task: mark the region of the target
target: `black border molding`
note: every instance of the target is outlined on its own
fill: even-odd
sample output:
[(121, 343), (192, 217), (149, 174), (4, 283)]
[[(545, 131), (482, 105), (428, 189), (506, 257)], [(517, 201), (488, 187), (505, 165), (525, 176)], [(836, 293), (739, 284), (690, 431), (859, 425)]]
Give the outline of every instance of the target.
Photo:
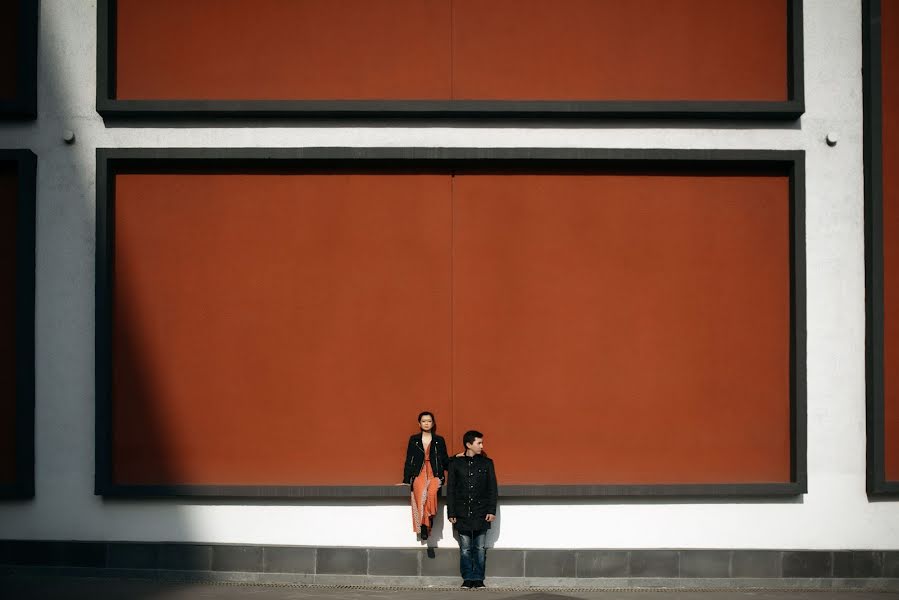
[(0, 164), (13, 164), (17, 173), (18, 197), (16, 232), (16, 280), (15, 284), (16, 306), (16, 376), (15, 457), (16, 479), (12, 484), (0, 484), (0, 499), (26, 499), (34, 496), (34, 342), (35, 256), (36, 157), (30, 150), (0, 150)]
[(500, 495), (506, 497), (641, 497), (664, 496), (701, 497), (787, 497), (807, 492), (806, 441), (806, 281), (805, 232), (805, 162), (804, 151), (523, 148), (219, 148), (97, 149), (96, 337), (96, 463), (95, 494), (111, 497), (256, 497), (273, 498), (406, 497), (409, 489), (397, 486), (277, 486), (203, 485), (123, 485), (113, 482), (112, 453), (111, 343), (114, 264), (114, 176), (120, 172), (237, 172), (256, 169), (296, 170), (302, 172), (342, 169), (368, 172), (381, 170), (421, 172), (428, 169), (539, 172), (607, 168), (676, 169), (781, 170), (790, 177), (791, 330), (790, 334), (791, 482), (747, 484), (571, 485), (500, 485)]
[(542, 100), (515, 101), (459, 100), (437, 101), (415, 100), (235, 100), (231, 101), (197, 100), (116, 100), (115, 64), (116, 48), (116, 0), (98, 0), (97, 95), (97, 111), (106, 119), (191, 119), (240, 118), (356, 117), (379, 118), (409, 117), (416, 118), (510, 118), (619, 118), (736, 119), (795, 120), (804, 113), (803, 25), (802, 0), (785, 0), (787, 15), (787, 101), (566, 101)]
[(867, 491), (869, 495), (899, 496), (899, 481), (887, 481), (885, 471), (884, 418), (884, 296), (883, 243), (882, 84), (881, 43), (881, 0), (863, 0), (863, 30), (864, 174), (866, 325), (866, 375)]
[(17, 28), (18, 35), (17, 44), (17, 66), (16, 97), (11, 99), (0, 99), (0, 120), (34, 120), (37, 116), (37, 61), (39, 6), (39, 0), (18, 0), (19, 8)]

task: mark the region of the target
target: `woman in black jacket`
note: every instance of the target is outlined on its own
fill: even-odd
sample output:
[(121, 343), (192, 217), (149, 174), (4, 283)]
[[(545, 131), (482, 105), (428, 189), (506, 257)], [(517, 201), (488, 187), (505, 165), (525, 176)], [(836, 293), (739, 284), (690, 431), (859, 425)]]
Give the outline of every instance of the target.
[(427, 540), (433, 517), (437, 514), (437, 495), (439, 487), (443, 484), (446, 469), (449, 462), (444, 438), (436, 434), (436, 422), (432, 413), (426, 411), (419, 414), (418, 419), (420, 433), (410, 436), (405, 460), (403, 482), (411, 486), (411, 501), (413, 517), (413, 531), (420, 534), (422, 540)]

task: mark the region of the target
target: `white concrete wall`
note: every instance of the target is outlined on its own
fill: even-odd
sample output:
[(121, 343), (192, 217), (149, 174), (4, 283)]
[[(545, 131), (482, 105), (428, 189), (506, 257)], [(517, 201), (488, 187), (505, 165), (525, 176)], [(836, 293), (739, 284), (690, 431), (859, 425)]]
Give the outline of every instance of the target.
[[(36, 336), (36, 497), (29, 502), (0, 502), (0, 538), (45, 539), (187, 541), (313, 545), (418, 546), (410, 530), (410, 507), (398, 500), (333, 502), (105, 501), (93, 494), (94, 434), (94, 256), (95, 148), (100, 147), (506, 146), (658, 148), (805, 149), (807, 156), (808, 406), (808, 494), (795, 500), (682, 502), (677, 500), (509, 501), (501, 504), (499, 525), (492, 534), (495, 547), (899, 549), (899, 502), (868, 502), (865, 492), (865, 401), (861, 29), (861, 0), (806, 0), (804, 10), (806, 112), (799, 123), (673, 124), (672, 128), (621, 121), (595, 127), (396, 127), (107, 128), (95, 111), (96, 2), (85, 0), (41, 0), (38, 121), (30, 124), (0, 126), (0, 148), (31, 148), (38, 156)], [(77, 133), (77, 143), (68, 147), (60, 139), (67, 128)], [(832, 149), (823, 140), (829, 131), (840, 137)], [(447, 532), (440, 546), (455, 544)]]

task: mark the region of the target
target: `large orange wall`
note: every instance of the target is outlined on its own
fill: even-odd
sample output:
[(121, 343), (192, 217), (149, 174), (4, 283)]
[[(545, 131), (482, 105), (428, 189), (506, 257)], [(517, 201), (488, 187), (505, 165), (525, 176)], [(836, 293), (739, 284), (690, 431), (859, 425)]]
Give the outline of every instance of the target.
[(789, 482), (790, 476), (789, 377), (790, 290), (788, 185), (785, 177), (684, 175), (458, 176), (454, 185), (454, 410), (457, 429), (471, 423), (491, 432), (490, 444), (507, 483), (709, 483)]
[(386, 173), (374, 174), (119, 174), (115, 181), (115, 269), (113, 335), (113, 458), (115, 483), (349, 485), (398, 483), (405, 444), (419, 410), (433, 410), (452, 450), (461, 448), (458, 438), (468, 427), (483, 430), (503, 483), (721, 483), (790, 481), (790, 319), (789, 192), (787, 175), (697, 172), (663, 173), (498, 174)]
[(462, 99), (505, 100), (787, 100), (787, 2), (783, 0), (643, 0), (635, 3), (612, 0), (356, 0), (153, 0), (117, 0), (115, 29), (116, 47), (116, 98), (159, 100), (335, 100), (439, 100)]
[(121, 175), (116, 178), (114, 361), (114, 476), (117, 483), (367, 484), (401, 482), (404, 447), (420, 410), (429, 409), (444, 418), (449, 436), (451, 357), (451, 200), (448, 176)]

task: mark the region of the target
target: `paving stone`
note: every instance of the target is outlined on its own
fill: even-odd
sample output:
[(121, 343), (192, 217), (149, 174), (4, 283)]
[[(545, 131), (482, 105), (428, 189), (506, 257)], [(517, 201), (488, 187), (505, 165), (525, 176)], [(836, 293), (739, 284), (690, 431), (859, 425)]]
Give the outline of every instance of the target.
[(839, 551), (833, 553), (833, 576), (841, 578), (863, 578), (880, 577), (882, 572), (882, 553), (874, 551), (854, 551)]
[(113, 568), (144, 569), (155, 569), (159, 568), (160, 544), (148, 543), (108, 543), (107, 566)]
[(208, 545), (180, 544), (161, 544), (159, 565), (161, 569), (182, 570), (191, 570), (210, 571), (212, 564), (212, 547)]
[(365, 575), (367, 570), (367, 554), (365, 549), (355, 548), (318, 548), (317, 555), (316, 574), (332, 574)]
[(5, 564), (20, 566), (65, 566), (66, 552), (65, 542), (47, 541), (14, 540), (3, 543), (3, 552)]
[[(433, 558), (429, 557), (426, 551), (423, 551), (421, 559), (421, 575), (426, 577), (431, 576), (460, 576), (460, 551), (456, 548), (433, 548)], [(488, 549), (487, 560), (487, 575), (490, 576), (491, 565), (491, 561), (494, 551)]]
[(730, 551), (718, 550), (685, 550), (680, 552), (680, 577), (713, 578), (723, 578), (729, 576), (731, 555)]
[(781, 577), (782, 568), (781, 564), (782, 556), (780, 551), (751, 550), (733, 550), (731, 576), (737, 578), (770, 578)]
[(21, 540), (4, 542), (0, 553), (5, 564), (24, 566), (82, 567), (89, 568), (101, 568), (106, 566), (106, 542), (37, 541)]
[(883, 571), (883, 553), (879, 551), (853, 551), (852, 555), (853, 561), (852, 569), (853, 577), (862, 578), (877, 578), (882, 577)]
[(890, 578), (899, 578), (899, 551), (884, 551), (882, 554), (882, 576)]
[(783, 577), (828, 577), (832, 576), (832, 553), (825, 551), (785, 551), (782, 555), (782, 569)]
[(213, 548), (212, 563), (212, 570), (216, 571), (247, 572), (263, 572), (264, 559), (262, 546), (218, 545)]
[(576, 577), (576, 553), (569, 550), (527, 550), (525, 560), (525, 577)]
[(525, 572), (525, 551), (521, 550), (487, 549), (486, 571), (485, 575), (488, 577), (523, 577)]
[(15, 556), (14, 547), (15, 542), (7, 540), (0, 540), (0, 565), (8, 565), (12, 564), (13, 558)]
[(274, 547), (267, 546), (263, 548), (264, 563), (263, 567), (265, 572), (272, 573), (292, 573), (315, 574), (316, 552), (315, 548), (282, 546)]
[(64, 566), (92, 568), (101, 568), (106, 566), (107, 546), (106, 542), (63, 542), (63, 548), (64, 556), (63, 560)]
[(628, 577), (628, 562), (629, 552), (625, 550), (585, 550), (576, 552), (576, 577), (583, 578), (614, 577)]
[(368, 575), (391, 575), (414, 576), (419, 575), (419, 557), (422, 551), (414, 549), (369, 549)]
[(673, 550), (632, 550), (630, 553), (630, 577), (659, 577), (674, 578), (679, 576), (678, 552)]

